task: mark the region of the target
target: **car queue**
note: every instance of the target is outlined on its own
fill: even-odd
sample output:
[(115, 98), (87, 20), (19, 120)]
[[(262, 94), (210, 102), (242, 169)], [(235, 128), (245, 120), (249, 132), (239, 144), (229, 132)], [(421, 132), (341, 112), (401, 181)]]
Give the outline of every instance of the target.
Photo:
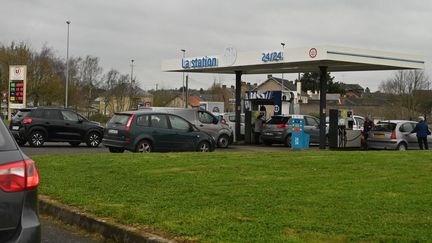
[[(132, 111), (115, 113), (105, 127), (96, 122), (90, 121), (78, 113), (69, 109), (46, 107), (20, 109), (11, 120), (9, 129), (19, 145), (28, 144), (33, 147), (43, 146), (45, 142), (68, 142), (72, 147), (84, 143), (89, 147), (97, 147), (102, 143), (110, 152), (117, 153), (126, 151), (137, 152), (178, 151), (193, 151), (210, 152), (218, 148), (226, 148), (231, 145), (234, 140), (234, 113), (212, 115), (209, 111), (187, 108), (153, 107)], [(403, 150), (428, 148), (432, 146), (432, 137), (429, 129), (421, 146), (417, 134), (414, 133), (417, 122), (404, 120), (382, 120), (365, 130), (363, 126), (365, 118), (358, 116), (353, 116), (353, 130), (362, 130), (362, 143), (360, 147), (370, 149)], [(272, 116), (257, 127), (253, 124), (252, 131), (259, 136), (252, 140), (265, 145), (282, 144), (291, 148), (292, 134), (291, 119), (292, 115), (278, 115)], [(311, 144), (319, 144), (319, 119), (309, 115), (301, 115), (304, 120), (304, 132), (309, 135)], [(245, 136), (244, 114), (242, 118), (241, 135)], [(327, 125), (326, 130), (326, 136), (328, 136), (329, 130)]]

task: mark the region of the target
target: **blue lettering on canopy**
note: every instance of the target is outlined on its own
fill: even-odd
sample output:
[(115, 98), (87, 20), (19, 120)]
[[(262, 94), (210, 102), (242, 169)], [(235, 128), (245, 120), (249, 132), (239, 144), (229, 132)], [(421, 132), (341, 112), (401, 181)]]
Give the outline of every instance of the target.
[(211, 57), (205, 56), (203, 57), (187, 59), (183, 58), (182, 61), (182, 67), (183, 69), (198, 68), (215, 67), (218, 66), (218, 59), (215, 57)]

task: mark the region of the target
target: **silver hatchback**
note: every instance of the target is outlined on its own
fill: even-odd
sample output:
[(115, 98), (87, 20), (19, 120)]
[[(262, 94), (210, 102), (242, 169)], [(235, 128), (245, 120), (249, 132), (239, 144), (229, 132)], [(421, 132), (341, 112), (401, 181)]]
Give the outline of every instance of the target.
[[(400, 120), (387, 120), (378, 122), (374, 128), (370, 131), (369, 136), (367, 142), (369, 148), (374, 149), (389, 149), (396, 150), (419, 149), (417, 138), (415, 133), (411, 133), (416, 125), (417, 123), (414, 121)], [(429, 147), (432, 146), (432, 137), (430, 134), (428, 137), (428, 143)]]

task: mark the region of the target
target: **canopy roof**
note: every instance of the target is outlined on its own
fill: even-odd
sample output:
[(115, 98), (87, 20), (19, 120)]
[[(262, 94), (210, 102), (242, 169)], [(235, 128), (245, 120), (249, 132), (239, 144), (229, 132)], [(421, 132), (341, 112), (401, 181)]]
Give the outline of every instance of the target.
[(424, 58), (420, 56), (404, 54), (352, 48), (329, 46), (312, 46), (310, 47), (288, 49), (252, 52), (237, 53), (234, 48), (226, 48), (224, 53), (220, 55), (193, 57), (178, 59), (167, 60), (162, 62), (162, 71), (171, 72), (223, 73), (228, 74), (232, 74), (236, 71), (242, 71), (242, 74), (292, 73), (319, 71), (319, 66), (326, 66), (329, 72), (348, 71), (394, 70), (405, 69), (424, 69)]

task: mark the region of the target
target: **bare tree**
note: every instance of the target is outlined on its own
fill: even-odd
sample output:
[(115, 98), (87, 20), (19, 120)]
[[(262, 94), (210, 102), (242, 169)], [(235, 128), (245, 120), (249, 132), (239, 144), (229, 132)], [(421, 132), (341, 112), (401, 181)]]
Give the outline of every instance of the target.
[(95, 97), (92, 92), (95, 88), (99, 86), (100, 82), (99, 76), (102, 72), (102, 68), (99, 65), (99, 57), (94, 57), (87, 55), (86, 58), (81, 61), (79, 65), (79, 78), (81, 86), (83, 90), (87, 95), (84, 96), (86, 101), (87, 107), (87, 115), (89, 118), (92, 103)]
[(418, 103), (425, 102), (414, 92), (416, 91), (429, 89), (431, 82), (428, 77), (423, 70), (399, 70), (394, 73), (393, 77), (381, 82), (379, 86), (379, 90), (384, 93), (388, 94), (393, 95), (393, 100), (398, 106), (408, 108), (409, 114), (402, 115), (404, 116), (413, 117), (419, 112), (418, 107), (424, 107)]

